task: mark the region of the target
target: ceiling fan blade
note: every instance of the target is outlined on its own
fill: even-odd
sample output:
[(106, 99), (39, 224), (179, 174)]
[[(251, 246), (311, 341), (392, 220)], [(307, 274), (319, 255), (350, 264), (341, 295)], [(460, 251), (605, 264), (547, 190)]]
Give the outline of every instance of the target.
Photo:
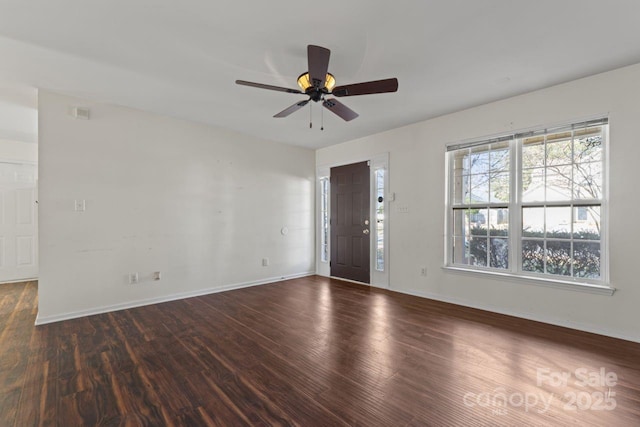
[(325, 85), (326, 75), (328, 71), (328, 67), (330, 58), (330, 50), (319, 46), (312, 45), (308, 45), (307, 49), (308, 57), (308, 70), (310, 78), (310, 81), (315, 88), (322, 89)]
[(305, 100), (300, 102), (299, 102), (289, 107), (275, 115), (272, 117), (279, 118), (284, 118), (308, 104), (309, 100)]
[(353, 120), (359, 116), (357, 113), (335, 99), (331, 98), (332, 99), (327, 99), (323, 102), (323, 106), (346, 121)]
[(396, 92), (398, 89), (398, 82), (397, 78), (390, 78), (392, 79), (386, 79), (340, 86), (333, 88), (332, 94), (337, 97), (351, 96), (372, 94), (381, 93)]
[(265, 89), (284, 92), (299, 94), (303, 94), (300, 90), (264, 84), (252, 82), (240, 80), (236, 80), (235, 84)]

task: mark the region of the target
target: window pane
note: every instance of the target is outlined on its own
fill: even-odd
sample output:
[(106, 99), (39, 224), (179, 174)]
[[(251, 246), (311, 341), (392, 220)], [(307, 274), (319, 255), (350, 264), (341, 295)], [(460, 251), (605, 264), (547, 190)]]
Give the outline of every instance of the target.
[(454, 172), (454, 179), (452, 188), (453, 196), (453, 202), (456, 204), (469, 203), (469, 175), (462, 175), (458, 172)]
[(487, 236), (487, 209), (471, 209), (469, 211), (470, 230), (472, 235), (476, 235)]
[(458, 264), (469, 265), (469, 240), (467, 236), (454, 236), (453, 241), (453, 263)]
[(539, 273), (544, 273), (544, 242), (540, 240), (532, 240), (522, 239), (522, 269), (525, 271)]
[(558, 201), (571, 200), (572, 194), (572, 166), (553, 166), (546, 169), (546, 194), (545, 201)]
[(574, 198), (579, 199), (600, 199), (602, 196), (602, 162), (592, 162), (590, 163), (582, 163), (574, 165), (574, 178), (575, 182), (574, 189)]
[(385, 214), (384, 209), (384, 185), (385, 169), (377, 169), (375, 172), (375, 178), (376, 198), (375, 202), (376, 216), (375, 224), (376, 242), (376, 271), (384, 271), (384, 225), (385, 223), (384, 218)]
[(469, 151), (467, 148), (462, 150), (458, 150), (453, 153), (453, 167), (454, 171), (460, 172), (462, 174), (470, 174), (469, 167)]
[(453, 220), (454, 222), (453, 226), (454, 236), (463, 236), (469, 234), (469, 211), (466, 209), (454, 209), (454, 216)]
[(584, 242), (576, 242), (574, 245), (574, 264), (573, 268), (575, 277), (591, 278), (596, 279), (600, 277), (600, 243)]
[(493, 208), (489, 210), (489, 232), (491, 236), (501, 236), (505, 237), (508, 236), (508, 224), (509, 226), (508, 217), (508, 208)]
[(566, 239), (571, 237), (571, 206), (564, 206), (560, 207), (546, 207), (546, 238), (562, 238)]
[(573, 235), (574, 239), (600, 240), (600, 206), (579, 206), (574, 208)]
[(505, 142), (496, 143), (491, 145), (490, 158), (490, 166), (491, 170), (497, 172), (504, 171), (508, 171), (510, 167), (509, 145), (509, 141), (503, 141)]
[(328, 179), (326, 178), (321, 178), (320, 182), (321, 188), (321, 209), (322, 213), (327, 211), (328, 198), (327, 200), (328, 188)]
[(470, 168), (471, 174), (481, 174), (488, 173), (490, 169), (490, 159), (488, 149), (488, 147), (484, 146), (476, 147), (471, 149), (470, 162)]
[(487, 237), (472, 237), (469, 243), (470, 250), (469, 259), (471, 265), (478, 266), (487, 266)]
[(570, 165), (572, 162), (572, 149), (571, 132), (565, 132), (563, 133), (555, 134), (547, 136), (546, 151), (546, 163), (547, 167), (555, 165)]
[(545, 201), (544, 173), (545, 169), (541, 168), (537, 168), (535, 169), (525, 169), (522, 173), (522, 200), (525, 202)]
[(543, 207), (535, 207), (531, 208), (522, 208), (522, 215), (523, 225), (522, 230), (523, 236), (528, 237), (544, 237), (544, 221), (545, 213)]
[(602, 127), (594, 127), (575, 131), (574, 139), (574, 162), (578, 163), (594, 161), (601, 162), (602, 158), (603, 138), (601, 133)]
[(546, 273), (550, 274), (567, 276), (571, 275), (571, 242), (555, 241), (547, 241), (546, 246)]
[(454, 203), (468, 203), (469, 189), (469, 149), (455, 151), (453, 154), (452, 165), (452, 175), (453, 181), (451, 184), (452, 197)]
[(509, 202), (509, 198), (510, 182), (509, 173), (496, 173), (491, 175), (490, 182), (490, 201), (494, 203), (505, 202)]
[(470, 198), (469, 203), (485, 203), (489, 201), (488, 194), (489, 196), (489, 174), (483, 174), (481, 175), (471, 175), (470, 179), (471, 187)]
[(508, 269), (508, 259), (509, 253), (508, 248), (508, 240), (501, 238), (490, 238), (490, 267), (504, 269)]
[(320, 179), (320, 190), (321, 220), (320, 251), (321, 262), (329, 262), (329, 257), (328, 245), (329, 239), (329, 216), (328, 207), (329, 185), (329, 178), (324, 177)]
[(497, 224), (500, 225), (504, 224), (508, 225), (509, 223), (509, 209), (507, 208), (499, 208), (501, 209), (497, 209)]
[(538, 137), (527, 138), (523, 140), (522, 153), (522, 168), (533, 168), (544, 167), (545, 156), (544, 141), (544, 137), (540, 136)]

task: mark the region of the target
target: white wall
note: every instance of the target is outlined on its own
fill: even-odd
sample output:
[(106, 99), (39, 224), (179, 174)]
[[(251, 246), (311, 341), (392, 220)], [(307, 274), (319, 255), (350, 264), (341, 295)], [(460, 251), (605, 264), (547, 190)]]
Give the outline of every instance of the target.
[(10, 141), (37, 144), (37, 128), (38, 124), (37, 103), (37, 90), (33, 88), (10, 84), (0, 80), (0, 140), (8, 140)]
[[(39, 211), (40, 242), (39, 323), (250, 284), (309, 273), (314, 270), (314, 151), (291, 147), (201, 125), (126, 108), (101, 104), (42, 91), (39, 95), (39, 158), (40, 164)], [(91, 120), (77, 120), (68, 115), (69, 106), (90, 107)], [(75, 199), (86, 199), (86, 212), (74, 212)], [(130, 272), (139, 272), (140, 284), (128, 284)], [(153, 271), (161, 271), (161, 281), (151, 281)], [(270, 266), (262, 267), (262, 257), (270, 258)], [(282, 227), (288, 227), (288, 235), (281, 234)]]
[(0, 139), (0, 159), (4, 161), (20, 163), (37, 163), (38, 149), (37, 144), (8, 140)]
[[(390, 213), (390, 257), (391, 289), (590, 331), (640, 342), (640, 272), (637, 267), (640, 233), (637, 227), (637, 216), (640, 211), (636, 172), (640, 156), (640, 133), (637, 128), (640, 115), (640, 64), (418, 123), (320, 150), (316, 154), (316, 165), (334, 164), (388, 151), (390, 155), (390, 190), (397, 194)], [(612, 297), (538, 286), (519, 281), (444, 270), (445, 160), (445, 147), (448, 143), (542, 125), (555, 124), (608, 113), (610, 120), (610, 284), (618, 290)], [(420, 277), (420, 268), (423, 264), (428, 270), (428, 277)], [(408, 206), (408, 213), (397, 213), (397, 206)]]

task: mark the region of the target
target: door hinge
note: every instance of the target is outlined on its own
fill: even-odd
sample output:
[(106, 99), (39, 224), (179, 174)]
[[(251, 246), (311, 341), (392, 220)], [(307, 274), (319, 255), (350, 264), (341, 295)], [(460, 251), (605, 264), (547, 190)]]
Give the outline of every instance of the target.
[(330, 268), (332, 266), (332, 262), (330, 260), (329, 262)]

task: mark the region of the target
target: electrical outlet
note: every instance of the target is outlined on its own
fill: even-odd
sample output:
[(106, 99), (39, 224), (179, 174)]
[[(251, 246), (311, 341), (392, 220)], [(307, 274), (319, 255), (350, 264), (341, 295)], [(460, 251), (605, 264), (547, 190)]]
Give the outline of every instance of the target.
[(426, 277), (427, 275), (427, 268), (425, 267), (421, 267), (421, 276), (422, 276)]
[(269, 266), (269, 258), (263, 258), (262, 261), (262, 266)]
[(159, 271), (157, 271), (152, 274), (152, 280), (157, 281), (161, 279), (161, 272)]
[(139, 281), (138, 273), (137, 272), (135, 273), (130, 273), (129, 276), (129, 283), (132, 284), (137, 284)]

